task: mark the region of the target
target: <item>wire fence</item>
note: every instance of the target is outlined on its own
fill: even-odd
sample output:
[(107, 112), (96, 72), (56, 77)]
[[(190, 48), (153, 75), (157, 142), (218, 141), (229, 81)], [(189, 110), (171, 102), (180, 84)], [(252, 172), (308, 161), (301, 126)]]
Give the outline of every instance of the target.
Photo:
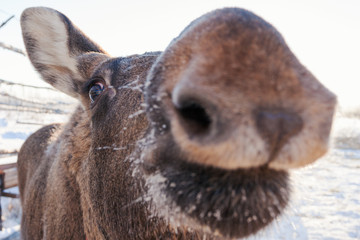
[[(0, 79), (0, 110), (5, 116), (9, 116), (10, 112), (13, 112), (12, 116), (7, 119), (13, 119), (15, 114), (16, 123), (43, 125), (48, 124), (47, 117), (44, 115), (69, 115), (74, 107), (75, 101), (71, 98), (52, 88), (36, 86), (13, 82), (2, 79)], [(30, 121), (23, 119), (33, 119)]]

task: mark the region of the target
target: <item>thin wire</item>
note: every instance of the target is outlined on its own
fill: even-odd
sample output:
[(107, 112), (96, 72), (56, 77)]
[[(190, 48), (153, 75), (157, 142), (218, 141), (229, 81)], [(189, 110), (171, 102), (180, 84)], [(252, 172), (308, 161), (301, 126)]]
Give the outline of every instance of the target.
[(6, 25), (9, 21), (15, 17), (15, 15), (13, 15), (10, 17), (2, 23), (1, 22), (0, 28), (1, 28)]
[(4, 80), (2, 79), (0, 79), (0, 84), (12, 85), (16, 85), (26, 87), (39, 89), (43, 89), (55, 91), (59, 91), (57, 90), (52, 88), (46, 87), (42, 87), (29, 85), (18, 83), (13, 82)]

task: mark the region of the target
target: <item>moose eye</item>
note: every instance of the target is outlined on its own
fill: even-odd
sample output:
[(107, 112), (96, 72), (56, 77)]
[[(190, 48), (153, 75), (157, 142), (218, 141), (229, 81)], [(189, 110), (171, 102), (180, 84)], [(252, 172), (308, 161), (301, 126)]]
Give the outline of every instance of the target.
[(100, 82), (96, 82), (90, 87), (89, 92), (89, 97), (92, 103), (94, 102), (99, 95), (103, 92), (105, 88), (103, 84)]

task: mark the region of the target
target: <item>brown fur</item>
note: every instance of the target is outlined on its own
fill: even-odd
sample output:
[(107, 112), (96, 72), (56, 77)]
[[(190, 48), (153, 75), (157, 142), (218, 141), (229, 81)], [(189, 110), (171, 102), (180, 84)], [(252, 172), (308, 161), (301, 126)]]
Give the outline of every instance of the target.
[[(214, 11), (196, 20), (179, 35), (163, 53), (148, 53), (121, 58), (112, 58), (76, 28), (67, 17), (54, 10), (45, 8), (29, 8), (22, 14), (22, 24), (24, 40), (31, 61), (44, 80), (81, 102), (66, 125), (53, 125), (42, 128), (27, 139), (19, 153), (19, 183), (23, 213), (21, 230), (23, 239), (208, 239), (244, 237), (255, 233), (266, 226), (284, 210), (290, 197), (287, 169), (305, 165), (316, 160), (326, 149), (336, 98), (307, 71), (290, 51), (279, 33), (269, 24), (250, 12), (240, 9), (225, 9)], [(88, 92), (96, 81), (101, 82), (106, 88), (91, 104)]]

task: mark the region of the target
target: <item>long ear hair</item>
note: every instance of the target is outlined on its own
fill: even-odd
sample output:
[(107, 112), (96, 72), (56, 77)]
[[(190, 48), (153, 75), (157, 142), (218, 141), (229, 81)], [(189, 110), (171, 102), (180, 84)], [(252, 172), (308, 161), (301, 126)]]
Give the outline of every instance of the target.
[(55, 10), (43, 7), (27, 8), (22, 14), (21, 19), (21, 24), (24, 41), (28, 55), (32, 63), (44, 80), (59, 90), (73, 97), (78, 98), (83, 84), (86, 79), (81, 74), (78, 67), (78, 61), (83, 54), (90, 53), (94, 53), (107, 54), (104, 50), (92, 41), (75, 26), (71, 22), (66, 16)]

